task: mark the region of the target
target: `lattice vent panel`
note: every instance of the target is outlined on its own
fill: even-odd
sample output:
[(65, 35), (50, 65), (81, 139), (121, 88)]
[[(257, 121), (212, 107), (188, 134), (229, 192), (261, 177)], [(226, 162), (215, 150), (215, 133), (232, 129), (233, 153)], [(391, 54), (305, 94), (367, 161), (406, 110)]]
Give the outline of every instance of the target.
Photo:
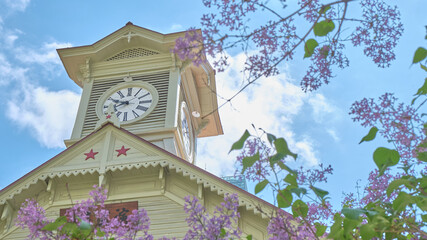
[(131, 49), (128, 49), (121, 52), (107, 59), (106, 60), (106, 61), (110, 61), (124, 59), (140, 57), (149, 56), (159, 54), (158, 52), (153, 51), (142, 48), (135, 48)]

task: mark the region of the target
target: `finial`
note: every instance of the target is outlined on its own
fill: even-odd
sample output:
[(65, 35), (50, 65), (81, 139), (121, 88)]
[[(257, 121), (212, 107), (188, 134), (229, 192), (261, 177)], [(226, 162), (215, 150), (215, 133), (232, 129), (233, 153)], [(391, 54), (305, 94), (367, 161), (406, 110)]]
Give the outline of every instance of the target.
[(134, 24), (130, 21), (129, 20), (126, 24), (126, 26), (131, 25), (132, 25)]

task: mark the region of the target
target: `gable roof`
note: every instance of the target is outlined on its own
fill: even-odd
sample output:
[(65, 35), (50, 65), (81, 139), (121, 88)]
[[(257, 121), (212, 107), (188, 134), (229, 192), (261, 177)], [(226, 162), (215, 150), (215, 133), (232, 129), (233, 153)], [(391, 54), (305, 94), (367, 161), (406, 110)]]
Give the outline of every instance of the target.
[[(40, 180), (44, 181), (49, 178), (82, 174), (106, 171), (111, 171), (154, 166), (168, 167), (198, 183), (220, 195), (228, 193), (237, 193), (239, 196), (240, 206), (244, 206), (255, 213), (259, 213), (257, 207), (261, 205), (272, 210), (277, 208), (275, 206), (236, 186), (182, 159), (122, 128), (118, 128), (111, 123), (107, 123), (99, 129), (90, 134), (55, 156), (7, 186), (0, 191), (0, 204), (4, 204), (7, 200), (12, 198)], [(111, 146), (107, 153), (94, 149), (108, 149), (105, 144), (101, 144), (108, 138), (116, 138), (120, 145), (124, 142), (129, 145), (137, 151), (141, 152), (141, 148), (146, 157), (138, 161), (111, 161), (105, 165), (105, 169), (101, 169), (99, 161), (106, 157), (114, 158), (115, 154), (111, 154)], [(83, 168), (81, 162), (86, 155), (83, 154), (92, 150), (100, 153), (90, 162), (86, 162)]]

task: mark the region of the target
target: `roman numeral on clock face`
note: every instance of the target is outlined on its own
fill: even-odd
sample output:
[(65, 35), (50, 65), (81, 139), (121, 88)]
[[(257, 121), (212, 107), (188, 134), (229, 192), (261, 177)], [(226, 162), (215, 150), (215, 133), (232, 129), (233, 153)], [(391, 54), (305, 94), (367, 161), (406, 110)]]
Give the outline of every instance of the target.
[(143, 98), (151, 94), (149, 92), (145, 94), (142, 96), (137, 98), (139, 99)]
[(139, 117), (139, 116), (133, 109), (132, 112), (135, 118)]
[(123, 121), (127, 121), (127, 116), (128, 112), (124, 112), (123, 119)]
[(144, 106), (140, 105), (139, 105), (135, 108), (143, 111), (144, 111), (144, 112), (148, 110), (148, 108)]
[(117, 111), (116, 115), (117, 115), (118, 118), (122, 113), (123, 112)]
[(139, 101), (139, 104), (150, 103), (153, 101), (151, 100), (142, 100), (144, 101)]
[(131, 96), (132, 94), (132, 88), (128, 88), (128, 91), (127, 96)]
[(117, 94), (121, 97), (119, 98), (124, 98), (124, 96), (122, 92), (120, 91), (117, 92)]

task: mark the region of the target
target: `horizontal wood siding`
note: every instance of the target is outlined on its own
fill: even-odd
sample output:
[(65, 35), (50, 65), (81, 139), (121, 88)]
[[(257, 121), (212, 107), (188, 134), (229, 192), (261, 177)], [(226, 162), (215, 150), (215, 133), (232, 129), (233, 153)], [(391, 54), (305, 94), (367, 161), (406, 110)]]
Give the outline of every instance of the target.
[[(134, 132), (142, 131), (147, 129), (154, 128), (164, 127), (165, 121), (167, 100), (169, 80), (169, 71), (160, 72), (151, 74), (136, 76), (132, 76), (133, 80), (146, 82), (154, 86), (158, 92), (159, 96), (159, 102), (153, 111), (146, 117), (135, 123), (128, 125), (122, 125), (122, 127), (129, 131)], [(101, 95), (110, 88), (125, 81), (121, 78), (119, 79), (102, 79), (94, 81), (91, 94), (89, 101), (82, 132), (82, 137), (86, 136), (93, 131), (98, 120), (96, 113), (96, 104)]]

